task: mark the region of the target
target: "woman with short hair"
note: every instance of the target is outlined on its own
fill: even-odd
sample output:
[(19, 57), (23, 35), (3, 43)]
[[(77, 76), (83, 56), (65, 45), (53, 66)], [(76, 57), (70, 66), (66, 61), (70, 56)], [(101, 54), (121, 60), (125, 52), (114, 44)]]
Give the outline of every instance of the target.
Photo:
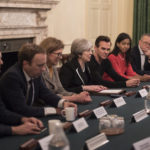
[(107, 88), (102, 86), (97, 85), (93, 85), (91, 77), (91, 72), (88, 66), (87, 62), (89, 62), (91, 58), (92, 52), (92, 43), (85, 39), (77, 39), (75, 40), (74, 40), (71, 46), (71, 57), (69, 62), (63, 65), (61, 69), (60, 70), (60, 79), (62, 84), (65, 89), (71, 92), (79, 93), (79, 92), (84, 91), (97, 92)]

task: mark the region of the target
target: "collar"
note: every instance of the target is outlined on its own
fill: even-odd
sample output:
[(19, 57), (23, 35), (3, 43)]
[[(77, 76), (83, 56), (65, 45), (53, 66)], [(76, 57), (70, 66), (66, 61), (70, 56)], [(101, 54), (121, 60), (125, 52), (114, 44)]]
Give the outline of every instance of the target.
[(143, 51), (142, 50), (138, 44), (139, 52), (140, 50), (140, 55), (144, 55)]
[(31, 79), (31, 77), (27, 74), (25, 70), (23, 70), (23, 72), (25, 76), (26, 81), (29, 82)]

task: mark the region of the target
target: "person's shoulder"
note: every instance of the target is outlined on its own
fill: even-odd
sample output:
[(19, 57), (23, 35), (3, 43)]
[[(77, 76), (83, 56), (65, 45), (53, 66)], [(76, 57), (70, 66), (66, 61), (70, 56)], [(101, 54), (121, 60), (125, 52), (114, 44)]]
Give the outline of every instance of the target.
[(1, 79), (13, 76), (15, 78), (20, 78), (22, 75), (21, 71), (22, 72), (20, 67), (17, 63), (15, 64), (8, 69), (2, 76)]
[(75, 59), (73, 59), (71, 60), (66, 63), (62, 65), (61, 70), (64, 69), (69, 69), (73, 70), (77, 68), (78, 66), (78, 61)]
[(108, 59), (117, 58), (117, 56), (113, 54), (110, 54), (108, 57)]
[(131, 52), (131, 54), (138, 53), (139, 51), (139, 46), (138, 45), (134, 45), (136, 46), (132, 47)]

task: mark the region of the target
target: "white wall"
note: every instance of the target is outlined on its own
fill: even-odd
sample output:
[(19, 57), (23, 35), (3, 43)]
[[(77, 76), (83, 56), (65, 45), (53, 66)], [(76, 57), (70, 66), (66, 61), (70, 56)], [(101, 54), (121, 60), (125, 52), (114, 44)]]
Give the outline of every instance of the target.
[(85, 1), (87, 0), (61, 0), (61, 1), (55, 8), (48, 12), (48, 17), (47, 21), (48, 25), (48, 36), (55, 36), (55, 37), (60, 39), (64, 42), (66, 46), (64, 52), (65, 53), (69, 51), (70, 47), (71, 44), (74, 39), (77, 38), (85, 37)]
[(47, 25), (48, 23), (48, 36), (53, 36), (60, 39), (64, 42), (66, 46), (65, 47), (64, 53), (68, 53), (70, 49), (70, 46), (72, 42), (75, 38), (79, 38), (84, 37), (94, 42), (95, 38), (99, 35), (101, 34), (110, 36), (113, 44), (119, 32), (126, 32), (132, 36), (133, 13), (133, 0), (61, 0), (59, 4), (51, 11), (48, 12)]

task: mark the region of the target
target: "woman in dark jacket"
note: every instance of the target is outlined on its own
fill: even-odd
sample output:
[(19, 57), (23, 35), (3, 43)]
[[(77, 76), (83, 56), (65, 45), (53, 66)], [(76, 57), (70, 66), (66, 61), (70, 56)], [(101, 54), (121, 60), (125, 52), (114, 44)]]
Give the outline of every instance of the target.
[(84, 39), (77, 39), (73, 41), (71, 48), (71, 59), (68, 63), (64, 64), (60, 70), (60, 79), (63, 86), (67, 91), (78, 93), (82, 91), (90, 91), (97, 92), (107, 88), (102, 86), (96, 85), (92, 85), (91, 73), (89, 68), (87, 64), (90, 60), (92, 53), (91, 48), (92, 50), (92, 45), (88, 40)]

